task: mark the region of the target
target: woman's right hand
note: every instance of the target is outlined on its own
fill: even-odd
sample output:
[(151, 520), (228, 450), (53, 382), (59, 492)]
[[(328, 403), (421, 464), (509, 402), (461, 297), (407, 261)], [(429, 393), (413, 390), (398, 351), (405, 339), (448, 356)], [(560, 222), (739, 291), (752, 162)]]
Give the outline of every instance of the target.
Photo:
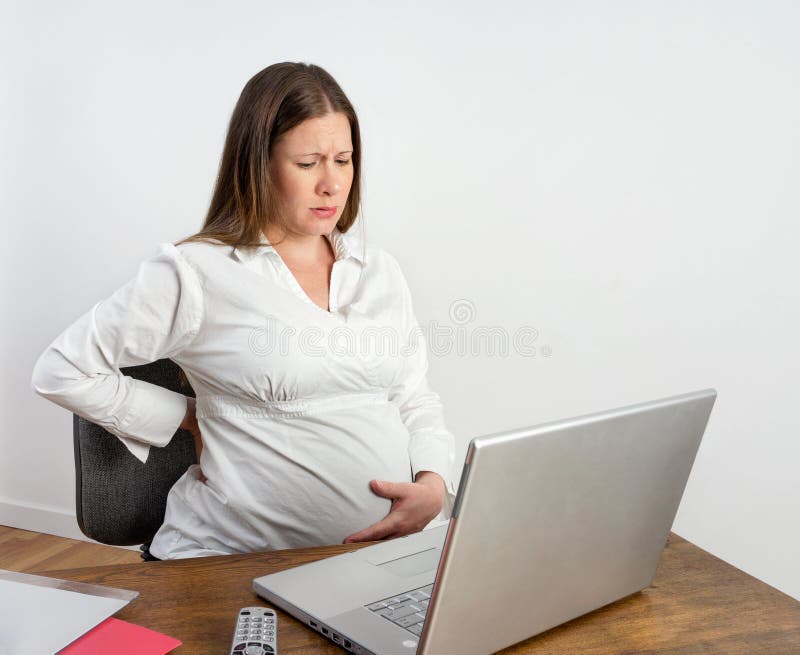
[[(179, 429), (187, 430), (193, 435), (198, 464), (200, 460), (203, 448), (202, 438), (196, 416), (196, 398), (186, 396), (187, 408), (186, 414), (182, 422), (179, 426)], [(201, 469), (199, 478), (201, 482), (205, 482), (206, 478), (203, 474)]]

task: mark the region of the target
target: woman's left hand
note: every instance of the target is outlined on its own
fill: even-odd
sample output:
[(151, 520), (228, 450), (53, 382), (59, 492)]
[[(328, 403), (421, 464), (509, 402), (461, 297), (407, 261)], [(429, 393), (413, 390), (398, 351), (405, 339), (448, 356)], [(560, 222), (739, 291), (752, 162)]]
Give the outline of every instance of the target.
[(405, 483), (371, 480), (370, 487), (375, 494), (393, 500), (389, 514), (380, 521), (344, 539), (343, 543), (390, 539), (421, 531), (441, 511), (445, 495), (445, 485), (442, 477), (431, 471), (421, 471), (416, 475), (414, 483)]

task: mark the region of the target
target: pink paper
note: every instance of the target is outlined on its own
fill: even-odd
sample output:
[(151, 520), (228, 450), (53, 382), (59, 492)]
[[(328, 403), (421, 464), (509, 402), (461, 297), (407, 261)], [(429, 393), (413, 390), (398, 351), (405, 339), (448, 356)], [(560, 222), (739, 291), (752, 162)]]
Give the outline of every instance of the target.
[(96, 655), (100, 653), (114, 653), (114, 655), (163, 655), (181, 645), (181, 641), (151, 630), (114, 618), (108, 618), (63, 650), (59, 651), (59, 655)]

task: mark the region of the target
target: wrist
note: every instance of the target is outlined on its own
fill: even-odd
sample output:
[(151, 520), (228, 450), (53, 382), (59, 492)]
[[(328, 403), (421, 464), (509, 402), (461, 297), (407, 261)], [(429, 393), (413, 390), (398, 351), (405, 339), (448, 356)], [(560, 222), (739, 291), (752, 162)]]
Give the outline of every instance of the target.
[(194, 397), (186, 396), (187, 409), (184, 417), (178, 429), (190, 430), (193, 426), (195, 420), (195, 413), (196, 401)]
[(442, 476), (432, 471), (419, 471), (415, 477), (415, 482), (429, 487), (437, 491), (440, 495), (441, 500), (443, 501), (446, 494), (446, 487), (445, 482)]

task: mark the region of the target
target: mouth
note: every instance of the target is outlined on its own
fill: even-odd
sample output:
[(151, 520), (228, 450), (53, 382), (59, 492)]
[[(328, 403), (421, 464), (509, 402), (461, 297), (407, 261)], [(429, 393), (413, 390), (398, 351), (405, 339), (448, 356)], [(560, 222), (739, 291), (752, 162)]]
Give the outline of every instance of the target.
[(317, 217), (322, 218), (329, 218), (335, 214), (337, 210), (337, 207), (321, 207), (311, 208), (311, 210)]

